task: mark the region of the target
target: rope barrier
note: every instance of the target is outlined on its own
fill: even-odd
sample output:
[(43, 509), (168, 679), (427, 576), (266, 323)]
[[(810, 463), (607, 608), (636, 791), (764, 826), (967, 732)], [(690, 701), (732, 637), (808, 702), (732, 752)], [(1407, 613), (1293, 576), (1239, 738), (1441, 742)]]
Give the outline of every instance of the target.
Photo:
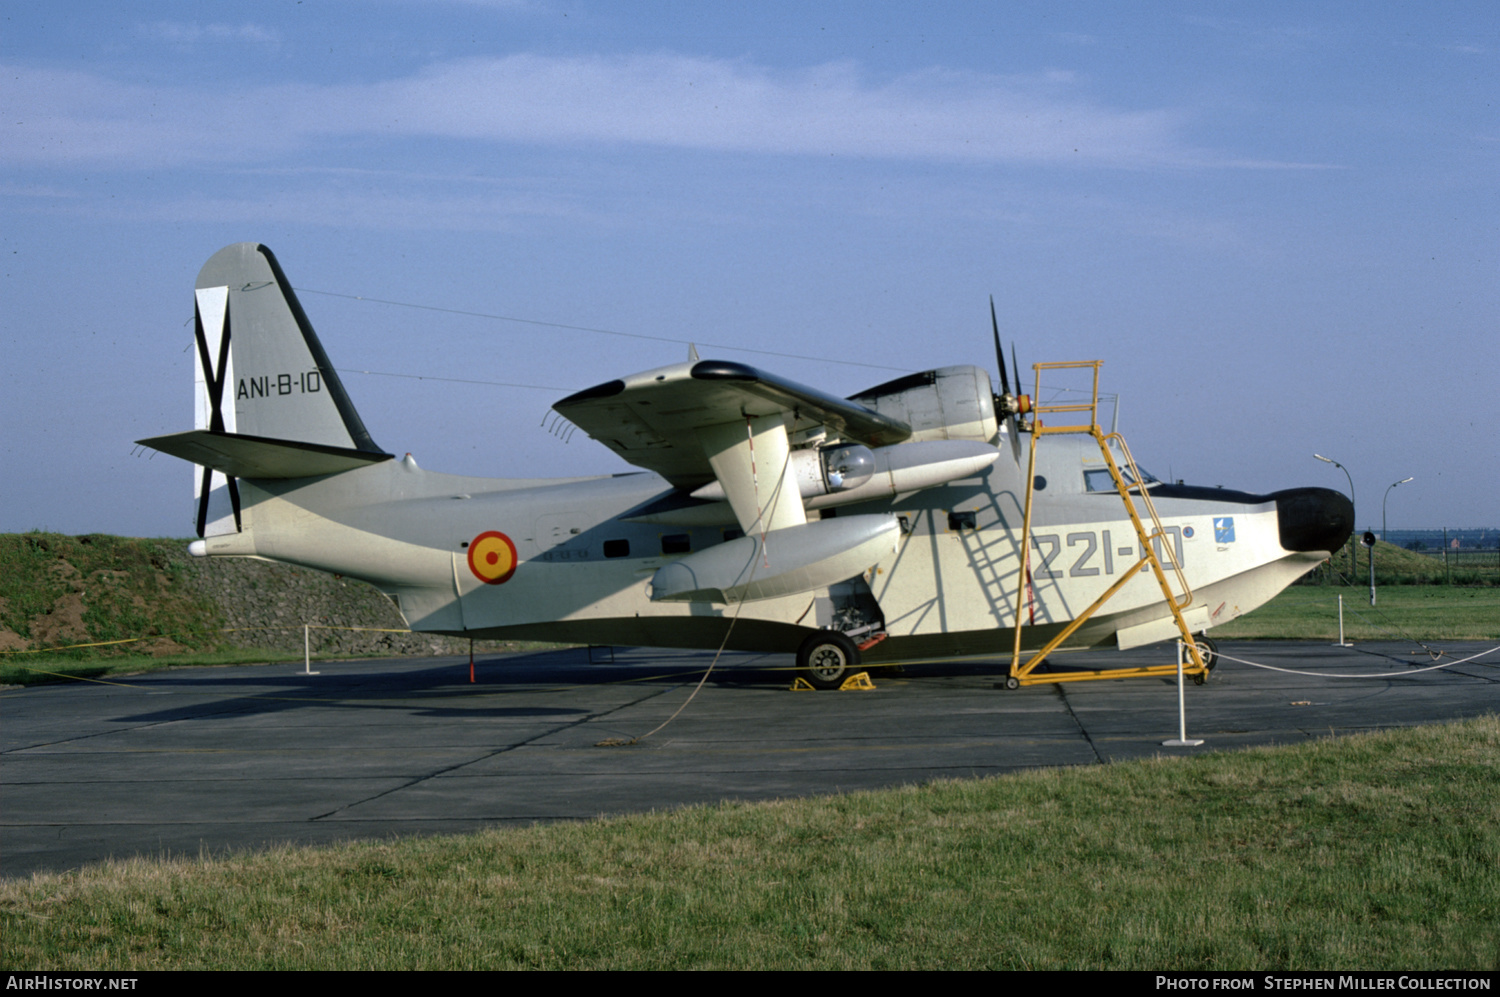
[[(1410, 669), (1400, 672), (1393, 672), (1358, 674), (1315, 672), (1311, 671), (1285, 668), (1234, 657), (1218, 651), (1218, 659), (1283, 673), (1326, 678), (1369, 678), (1386, 679), (1413, 676), (1426, 672), (1438, 670), (1469, 662), (1493, 653), (1500, 649), (1500, 645), (1465, 658), (1416, 669)], [(1448, 652), (1437, 652), (1444, 655)]]
[[(1402, 638), (1409, 640), (1421, 647), (1436, 659), (1441, 652), (1435, 652), (1426, 644), (1400, 628), (1400, 626), (1376, 606), (1369, 607), (1377, 615), (1386, 621), (1392, 629), (1388, 629), (1365, 619), (1361, 608), (1351, 603), (1350, 611), (1368, 625), (1385, 632), (1398, 634)], [(1340, 580), (1348, 589), (1359, 589), (1363, 587), (1338, 571), (1331, 558), (1328, 563), (1330, 572)]]
[[(346, 626), (322, 624), (290, 625), (226, 628), (216, 630), (177, 632), (111, 640), (19, 649), (0, 649), (0, 655), (42, 654), (95, 647), (114, 646), (161, 639), (194, 638), (224, 634), (258, 632), (280, 632), (310, 629), (412, 634), (411, 629)], [(110, 682), (103, 679), (42, 668), (11, 659), (15, 664), (31, 673), (50, 676), (60, 679), (121, 686), (127, 688), (140, 688), (126, 683)]]

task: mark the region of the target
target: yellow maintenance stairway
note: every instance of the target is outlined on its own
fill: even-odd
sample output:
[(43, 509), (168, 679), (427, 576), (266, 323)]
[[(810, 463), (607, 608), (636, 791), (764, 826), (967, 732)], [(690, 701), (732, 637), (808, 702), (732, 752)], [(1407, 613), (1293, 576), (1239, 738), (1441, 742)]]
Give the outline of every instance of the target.
[[(1180, 667), (1201, 685), (1209, 669), (1182, 615), (1182, 609), (1192, 604), (1192, 594), (1166, 534), (1124, 438), (1117, 432), (1105, 434), (1098, 424), (1098, 380), (1102, 360), (1035, 364), (1036, 379), (1021, 545), (1021, 584), (1017, 586), (1016, 622), (1013, 653), (1006, 687), (1012, 689), (1035, 684), (1177, 674), (1178, 663), (1139, 667), (1037, 673), (1037, 668), (1130, 580), (1141, 566), (1149, 564), (1179, 630), (1189, 660)], [(1133, 566), (1029, 660), (1022, 661), (1022, 611), (1030, 578), (1031, 519), (1038, 450), (1043, 437), (1060, 434), (1088, 434), (1095, 439), (1138, 537), (1142, 556)], [(1041, 403), (1043, 372), (1090, 368), (1092, 383), (1088, 402)], [(1087, 414), (1088, 423), (1045, 425), (1043, 415)], [(1156, 552), (1163, 551), (1172, 571), (1170, 577)], [(1116, 449), (1131, 475), (1127, 481), (1115, 454)]]

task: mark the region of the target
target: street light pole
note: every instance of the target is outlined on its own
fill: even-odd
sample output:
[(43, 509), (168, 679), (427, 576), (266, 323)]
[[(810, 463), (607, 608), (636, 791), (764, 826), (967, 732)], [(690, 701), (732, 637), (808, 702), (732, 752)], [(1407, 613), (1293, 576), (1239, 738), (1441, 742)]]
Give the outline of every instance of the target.
[[(1351, 476), (1346, 468), (1338, 462), (1315, 452), (1313, 456), (1321, 461), (1332, 464), (1345, 473), (1350, 486), (1350, 493), (1351, 507), (1355, 506), (1354, 488)], [(1357, 548), (1351, 544), (1350, 548), (1351, 556), (1351, 576), (1357, 572)], [(1355, 522), (1357, 525), (1357, 513)]]
[(1414, 477), (1408, 477), (1390, 485), (1386, 490), (1382, 503), (1382, 532), (1381, 537), (1382, 541), (1386, 541), (1386, 502), (1390, 491), (1399, 485), (1414, 480)]

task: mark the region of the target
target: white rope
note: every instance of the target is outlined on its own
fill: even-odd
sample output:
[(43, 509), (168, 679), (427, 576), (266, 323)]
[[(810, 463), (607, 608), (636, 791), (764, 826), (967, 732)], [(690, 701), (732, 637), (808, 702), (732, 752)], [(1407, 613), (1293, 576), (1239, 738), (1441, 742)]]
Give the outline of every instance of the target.
[(1221, 652), (1217, 653), (1220, 659), (1250, 666), (1283, 673), (1315, 677), (1338, 678), (1371, 678), (1386, 679), (1412, 676), (1461, 664), (1489, 655), (1500, 649), (1500, 644), (1495, 647), (1478, 653), (1466, 658), (1417, 669), (1410, 669), (1400, 672), (1392, 672), (1357, 674), (1346, 674), (1328, 673), (1284, 668), (1233, 657)]
[[(738, 600), (722, 641), (709, 665), (700, 678), (692, 693), (667, 719), (647, 733), (623, 743), (628, 746), (638, 744), (671, 724), (695, 698), (718, 663), (727, 646), (728, 641), (747, 599), (743, 597)], [(761, 506), (755, 469), (752, 422), (747, 415), (747, 425), (753, 484), (758, 513), (761, 521), (761, 552), (769, 569), (769, 564), (766, 549), (764, 515), (760, 512)], [(746, 582), (746, 588), (753, 581), (758, 567), (752, 557), (749, 575)], [(789, 450), (781, 471), (781, 481), (785, 481), (791, 455)]]

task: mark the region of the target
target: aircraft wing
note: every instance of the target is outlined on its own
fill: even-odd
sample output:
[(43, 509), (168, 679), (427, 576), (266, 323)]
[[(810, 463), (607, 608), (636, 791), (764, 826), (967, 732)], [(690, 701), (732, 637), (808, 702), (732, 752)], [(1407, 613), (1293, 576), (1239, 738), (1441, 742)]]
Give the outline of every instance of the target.
[(746, 420), (784, 419), (787, 435), (824, 425), (832, 435), (871, 446), (893, 445), (909, 438), (912, 430), (905, 423), (861, 405), (735, 362), (704, 360), (651, 370), (580, 391), (554, 404), (554, 409), (630, 463), (659, 474), (678, 487), (693, 489), (716, 478), (709, 454), (722, 448), (706, 438), (717, 427), (739, 425), (742, 438)]

